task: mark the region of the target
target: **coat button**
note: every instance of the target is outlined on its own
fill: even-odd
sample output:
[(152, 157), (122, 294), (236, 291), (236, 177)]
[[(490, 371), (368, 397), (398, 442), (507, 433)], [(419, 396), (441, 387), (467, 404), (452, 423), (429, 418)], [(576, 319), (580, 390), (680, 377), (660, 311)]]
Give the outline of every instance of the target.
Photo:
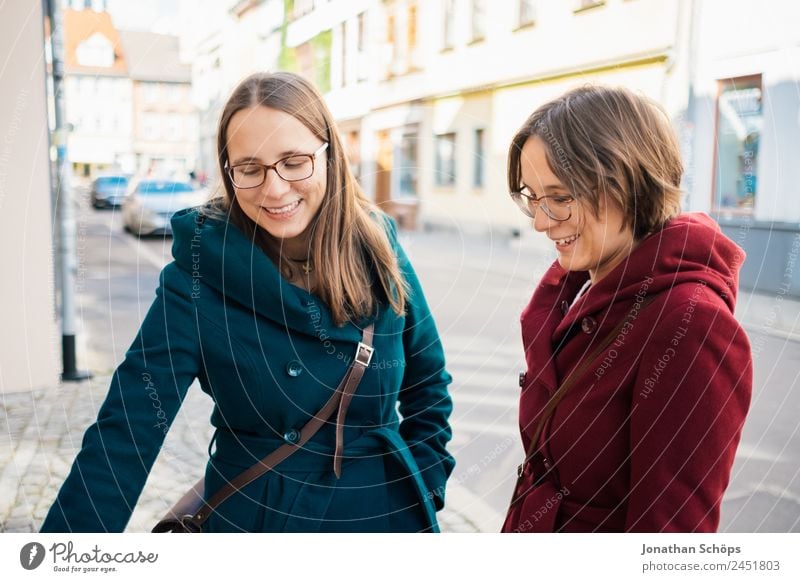
[(562, 315), (566, 315), (569, 310), (570, 306), (569, 302), (565, 300), (563, 300), (560, 305)]
[(520, 387), (524, 387), (526, 380), (526, 376), (527, 376), (526, 372), (520, 372), (519, 377), (519, 385)]
[(303, 372), (303, 368), (300, 362), (296, 360), (292, 360), (287, 364), (286, 368), (286, 372), (289, 376), (294, 377), (298, 376)]
[(584, 317), (581, 322), (581, 328), (584, 333), (588, 334), (592, 334), (597, 327), (597, 323), (595, 319), (591, 317)]
[(296, 429), (292, 428), (284, 433), (283, 437), (286, 442), (293, 444), (299, 442), (300, 438), (300, 432)]

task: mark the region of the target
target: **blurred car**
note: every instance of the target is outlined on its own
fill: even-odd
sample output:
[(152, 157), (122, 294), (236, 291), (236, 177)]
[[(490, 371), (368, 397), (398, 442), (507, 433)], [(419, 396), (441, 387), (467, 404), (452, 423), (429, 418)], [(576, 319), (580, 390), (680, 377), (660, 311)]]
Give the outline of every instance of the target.
[(179, 210), (200, 205), (207, 201), (207, 190), (196, 188), (190, 181), (183, 181), (152, 179), (143, 179), (132, 186), (122, 205), (123, 224), (126, 231), (142, 236), (161, 234), (171, 234), (170, 218)]
[(90, 194), (92, 206), (95, 208), (113, 208), (119, 206), (123, 201), (127, 190), (129, 186), (129, 180), (128, 176), (122, 175), (108, 175), (99, 177), (92, 182)]

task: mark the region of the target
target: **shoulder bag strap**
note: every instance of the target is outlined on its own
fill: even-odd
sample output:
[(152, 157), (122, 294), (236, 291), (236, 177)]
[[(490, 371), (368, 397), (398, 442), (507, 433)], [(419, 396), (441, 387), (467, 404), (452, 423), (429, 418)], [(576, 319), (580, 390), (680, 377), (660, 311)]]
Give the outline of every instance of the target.
[[(582, 363), (571, 372), (557, 390), (562, 392), (570, 390), (575, 383), (582, 378), (588, 368), (608, 347), (618, 335), (626, 324), (637, 318), (643, 309), (656, 298), (651, 296), (643, 300), (638, 310), (631, 310), (623, 320), (610, 332), (590, 355), (582, 361)], [(543, 430), (537, 442), (532, 441), (529, 446), (523, 463), (518, 468), (518, 475), (521, 479), (524, 467), (536, 454), (539, 450), (541, 445), (541, 441), (545, 436), (545, 430)]]
[(373, 354), (372, 340), (374, 333), (374, 323), (363, 329), (362, 341), (358, 344), (355, 356), (342, 380), (333, 394), (323, 406), (301, 429), (298, 442), (284, 444), (224, 485), (197, 510), (191, 517), (173, 516), (182, 520), (186, 528), (200, 531), (203, 524), (218, 506), (238, 491), (273, 469), (280, 463), (304, 446), (336, 412), (336, 446), (334, 456), (334, 471), (338, 479), (341, 475), (342, 456), (344, 447), (344, 422), (347, 410)]

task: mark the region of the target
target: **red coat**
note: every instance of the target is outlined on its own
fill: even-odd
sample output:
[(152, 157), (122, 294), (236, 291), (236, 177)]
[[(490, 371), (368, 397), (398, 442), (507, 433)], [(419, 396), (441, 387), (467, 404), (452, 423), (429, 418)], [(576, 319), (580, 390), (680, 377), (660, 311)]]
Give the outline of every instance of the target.
[[(721, 233), (718, 226), (705, 214), (684, 214), (641, 242), (631, 255), (569, 307), (571, 300), (588, 277), (587, 272), (567, 272), (556, 263), (546, 272), (521, 318), (527, 370), (521, 381), (520, 427), (526, 451), (538, 417), (548, 399), (568, 373), (596, 349), (630, 312), (636, 316), (616, 334), (613, 342), (592, 363), (557, 408), (541, 441), (544, 464), (531, 463), (533, 473), (547, 465), (554, 468), (541, 485), (530, 488), (534, 475), (525, 474), (525, 496), (510, 509), (504, 531), (565, 531), (714, 532), (719, 525), (720, 508), (751, 397), (752, 361), (748, 339), (733, 315), (743, 251)], [(655, 299), (637, 310), (634, 306), (648, 296)]]

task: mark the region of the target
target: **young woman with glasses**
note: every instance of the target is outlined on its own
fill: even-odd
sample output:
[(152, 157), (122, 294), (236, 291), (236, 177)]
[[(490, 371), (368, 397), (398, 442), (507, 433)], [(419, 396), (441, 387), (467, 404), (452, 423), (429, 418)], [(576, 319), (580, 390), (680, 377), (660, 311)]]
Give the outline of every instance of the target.
[(680, 182), (683, 169), (676, 140), (664, 112), (648, 100), (628, 90), (588, 86), (574, 90), (537, 109), (513, 138), (509, 153), (508, 180), (512, 198), (532, 221), (534, 229), (551, 239), (558, 258), (543, 277), (521, 317), (527, 369), (521, 376), (520, 427), (525, 453), (503, 532), (671, 532), (716, 531), (720, 520), (720, 508), (751, 397), (752, 363), (748, 339), (733, 315), (743, 250), (722, 234), (717, 224), (704, 214), (680, 214)]
[[(336, 126), (319, 93), (307, 82), (292, 73), (254, 74), (236, 88), (222, 111), (218, 134), (218, 154), (224, 192), (205, 207), (181, 211), (173, 220), (173, 262), (163, 270), (155, 300), (134, 343), (114, 375), (110, 391), (43, 526), (42, 531), (123, 531), (166, 434), (192, 381), (215, 400), (211, 422), (216, 430), (204, 479), (202, 501), (209, 506), (221, 490), (227, 497), (211, 509), (194, 507), (187, 529), (214, 532), (404, 532), (437, 531), (436, 511), (443, 507), (445, 483), (455, 464), (445, 447), (452, 434), (447, 420), (452, 408), (442, 347), (417, 277), (398, 242), (393, 222), (365, 198), (350, 171)], [(247, 469), (255, 470), (258, 478), (241, 479)], [(152, 392), (158, 395), (159, 407), (154, 410)]]

